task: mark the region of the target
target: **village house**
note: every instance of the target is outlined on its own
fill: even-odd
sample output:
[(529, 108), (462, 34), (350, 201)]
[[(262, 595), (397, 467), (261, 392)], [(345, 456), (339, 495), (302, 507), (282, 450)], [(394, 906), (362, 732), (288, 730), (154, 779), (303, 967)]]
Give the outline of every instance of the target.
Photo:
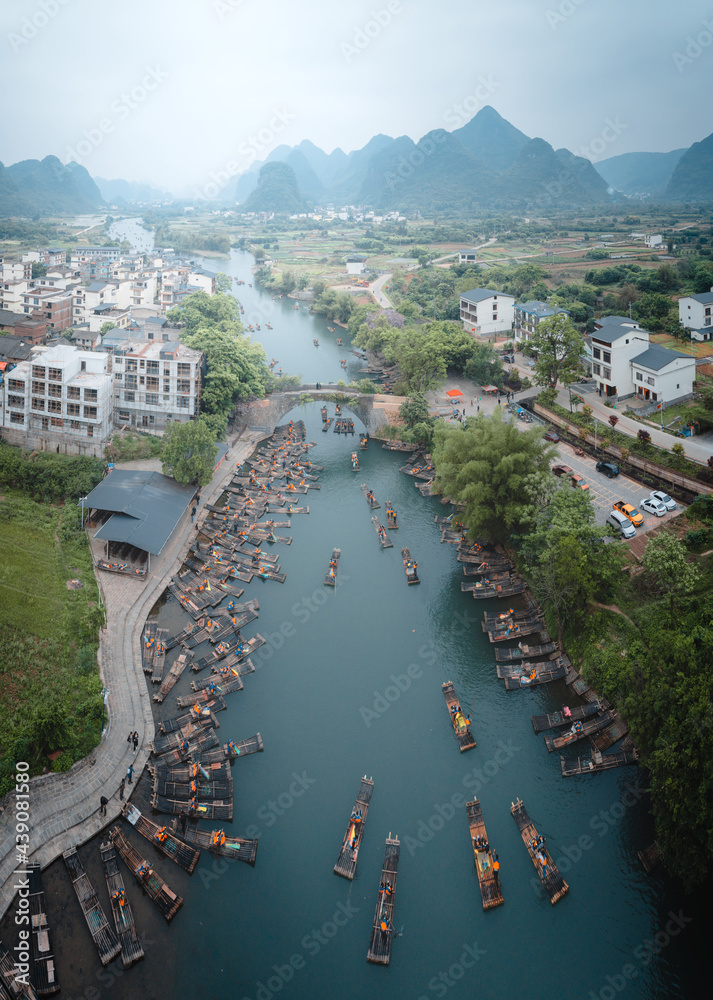
[(683, 327), (691, 331), (691, 338), (700, 341), (710, 340), (713, 332), (712, 312), (713, 308), (713, 288), (708, 292), (682, 297), (678, 300), (679, 316), (679, 321)]
[(530, 341), (537, 329), (538, 324), (545, 319), (559, 312), (569, 317), (569, 312), (557, 306), (551, 307), (545, 302), (537, 300), (531, 300), (524, 303), (516, 304), (514, 308), (514, 331), (515, 339), (519, 341)]
[(473, 335), (485, 336), (500, 333), (508, 333), (512, 331), (514, 316), (514, 307), (515, 297), (505, 293), (483, 288), (476, 288), (460, 295), (460, 316), (465, 330)]
[(187, 347), (177, 341), (131, 341), (118, 344), (112, 349), (110, 368), (114, 375), (114, 420), (117, 425), (143, 428), (154, 431), (164, 431), (169, 421), (185, 422), (198, 415), (200, 398), (202, 352)]

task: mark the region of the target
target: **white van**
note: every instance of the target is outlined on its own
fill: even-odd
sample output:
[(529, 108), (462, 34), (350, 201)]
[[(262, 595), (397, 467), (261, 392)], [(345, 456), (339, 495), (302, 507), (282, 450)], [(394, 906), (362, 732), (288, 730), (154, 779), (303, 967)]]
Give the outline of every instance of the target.
[(628, 539), (636, 536), (636, 529), (632, 522), (617, 510), (612, 510), (607, 518), (606, 523), (615, 529), (618, 529), (623, 537)]

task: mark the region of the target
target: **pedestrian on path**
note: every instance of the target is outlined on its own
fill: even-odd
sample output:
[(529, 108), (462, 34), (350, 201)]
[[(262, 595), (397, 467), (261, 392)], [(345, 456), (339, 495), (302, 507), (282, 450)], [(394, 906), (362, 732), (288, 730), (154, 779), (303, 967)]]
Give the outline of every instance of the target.
[(137, 731), (134, 731), (132, 739), (133, 743), (133, 747), (135, 754), (137, 750), (139, 742), (139, 736)]
[(470, 405), (472, 408), (474, 404), (474, 400), (472, 398), (470, 401)]
[(179, 815), (179, 820), (182, 834), (185, 835), (188, 817), (186, 812), (182, 809)]
[(194, 506), (191, 511), (191, 521), (193, 524), (197, 510), (196, 506)]
[(129, 765), (127, 771), (126, 779), (129, 785), (133, 783), (133, 765)]
[(125, 780), (123, 777), (120, 782), (119, 789), (119, 794), (120, 800), (124, 801)]
[(100, 799), (100, 814), (106, 816), (107, 812), (106, 807), (108, 803), (108, 800), (103, 794)]
[(127, 737), (127, 743), (129, 743), (131, 745), (133, 738), (133, 732), (130, 731)]

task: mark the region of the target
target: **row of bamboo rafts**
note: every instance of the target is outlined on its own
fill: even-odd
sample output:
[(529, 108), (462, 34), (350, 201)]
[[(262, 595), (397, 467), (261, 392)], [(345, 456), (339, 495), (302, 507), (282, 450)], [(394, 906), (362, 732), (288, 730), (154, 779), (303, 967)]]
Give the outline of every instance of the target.
[[(26, 1000), (36, 1000), (38, 994), (30, 979), (18, 965), (15, 960), (2, 941), (0, 941), (0, 999), (5, 1000), (15, 1000), (15, 998), (26, 998)], [(57, 992), (58, 987), (50, 992)]]
[(109, 832), (109, 840), (137, 882), (157, 907), (166, 920), (170, 922), (183, 904), (183, 899), (171, 890), (152, 868), (148, 861), (143, 858), (123, 835), (118, 825)]
[(365, 774), (361, 780), (357, 796), (348, 823), (339, 857), (334, 867), (335, 873), (349, 880), (353, 880), (356, 870), (359, 850), (363, 836), (363, 832), (374, 786), (373, 778), (367, 778)]
[(475, 799), (466, 803), (467, 816), (474, 858), (479, 884), (482, 902), (484, 910), (500, 905), (504, 902), (499, 879), (499, 860), (490, 847), (479, 801)]
[(339, 560), (341, 555), (341, 548), (333, 548), (327, 573), (324, 582), (325, 585), (335, 587), (337, 577)]
[(375, 911), (370, 944), (367, 956), (369, 962), (385, 965), (389, 964), (394, 933), (393, 916), (397, 883), (400, 842), (398, 837), (392, 837), (390, 833), (385, 844), (385, 850), (378, 895)]
[(378, 517), (374, 516), (371, 520), (373, 526), (383, 548), (393, 547), (393, 543), (388, 536), (385, 527), (379, 521)]
[(26, 866), (28, 878), (31, 930), (30, 938), (33, 973), (32, 979), (38, 996), (49, 996), (61, 990), (57, 977), (50, 936), (46, 904), (40, 865), (35, 863), (31, 863)]
[(403, 564), (408, 584), (411, 585), (420, 583), (420, 579), (418, 575), (417, 567), (417, 563), (411, 559), (409, 548), (402, 548), (401, 553)]
[[(198, 673), (210, 665), (212, 666), (223, 661), (231, 666), (248, 659), (249, 655), (265, 643), (264, 637), (258, 633), (249, 640), (237, 639), (231, 643), (225, 641), (219, 644), (215, 649), (198, 660), (191, 663), (191, 672)], [(184, 707), (189, 704), (191, 699), (179, 701), (179, 707)], [(241, 685), (231, 688), (231, 690), (239, 690)]]
[(119, 954), (121, 947), (117, 936), (111, 927), (99, 902), (97, 895), (77, 853), (76, 846), (64, 852), (63, 857), (90, 933), (94, 941), (101, 963), (105, 966)]
[(443, 691), (453, 727), (461, 753), (476, 747), (476, 742), (469, 727), (470, 721), (463, 711), (454, 690), (454, 685), (450, 680), (442, 684)]
[(186, 844), (167, 831), (166, 826), (160, 826), (146, 817), (133, 805), (126, 803), (122, 811), (123, 816), (144, 838), (152, 843), (165, 855), (190, 874), (195, 868), (200, 857), (200, 851)]
[(551, 857), (545, 843), (544, 838), (539, 836), (535, 827), (528, 815), (521, 800), (511, 803), (511, 812), (545, 891), (553, 905), (557, 902), (569, 891), (569, 887), (562, 877)]

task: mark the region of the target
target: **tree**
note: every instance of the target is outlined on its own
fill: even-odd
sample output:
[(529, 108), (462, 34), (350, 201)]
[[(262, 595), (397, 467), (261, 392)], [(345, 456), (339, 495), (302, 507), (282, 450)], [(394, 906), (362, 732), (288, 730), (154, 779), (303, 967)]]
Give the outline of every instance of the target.
[(466, 505), (461, 517), (473, 538), (504, 543), (512, 533), (521, 534), (533, 521), (535, 514), (534, 497), (543, 490), (544, 481), (550, 478), (550, 462), (555, 453), (554, 447), (543, 442), (540, 429), (535, 427), (522, 432), (498, 411), (490, 417), (481, 414), (462, 429), (442, 424), (436, 425), (433, 458), (439, 485), (454, 501)]
[(531, 340), (531, 344), (538, 356), (534, 368), (536, 384), (545, 387), (556, 388), (559, 382), (565, 383), (574, 381), (580, 368), (580, 354), (583, 349), (583, 339), (566, 316), (562, 313), (556, 313), (539, 323)]
[(617, 424), (619, 419), (617, 415), (611, 415), (608, 419), (608, 421), (612, 428), (615, 428)]
[(429, 417), (429, 405), (422, 393), (416, 393), (407, 399), (399, 406), (399, 414), (407, 428), (409, 428), (420, 422), (428, 421)]
[(687, 562), (687, 551), (684, 544), (673, 535), (666, 533), (658, 533), (648, 540), (642, 561), (643, 565), (655, 578), (661, 590), (669, 595), (671, 612), (678, 597), (692, 593), (701, 575), (696, 567)]
[(101, 325), (100, 334), (103, 338), (110, 330), (117, 327), (116, 323), (112, 321), (108, 321)]
[(216, 278), (216, 289), (220, 292), (224, 294), (231, 292), (232, 288), (232, 278), (224, 272), (218, 272)]
[(684, 446), (679, 442), (677, 442), (672, 445), (671, 451), (675, 458), (678, 465), (682, 463), (685, 457), (685, 451)]
[(47, 266), (43, 263), (38, 261), (34, 261), (31, 265), (31, 276), (33, 279), (45, 276), (47, 272)]
[(178, 482), (182, 484), (194, 483), (202, 487), (211, 481), (217, 450), (214, 434), (202, 419), (184, 423), (170, 422), (162, 441), (161, 455), (163, 474), (172, 476)]

